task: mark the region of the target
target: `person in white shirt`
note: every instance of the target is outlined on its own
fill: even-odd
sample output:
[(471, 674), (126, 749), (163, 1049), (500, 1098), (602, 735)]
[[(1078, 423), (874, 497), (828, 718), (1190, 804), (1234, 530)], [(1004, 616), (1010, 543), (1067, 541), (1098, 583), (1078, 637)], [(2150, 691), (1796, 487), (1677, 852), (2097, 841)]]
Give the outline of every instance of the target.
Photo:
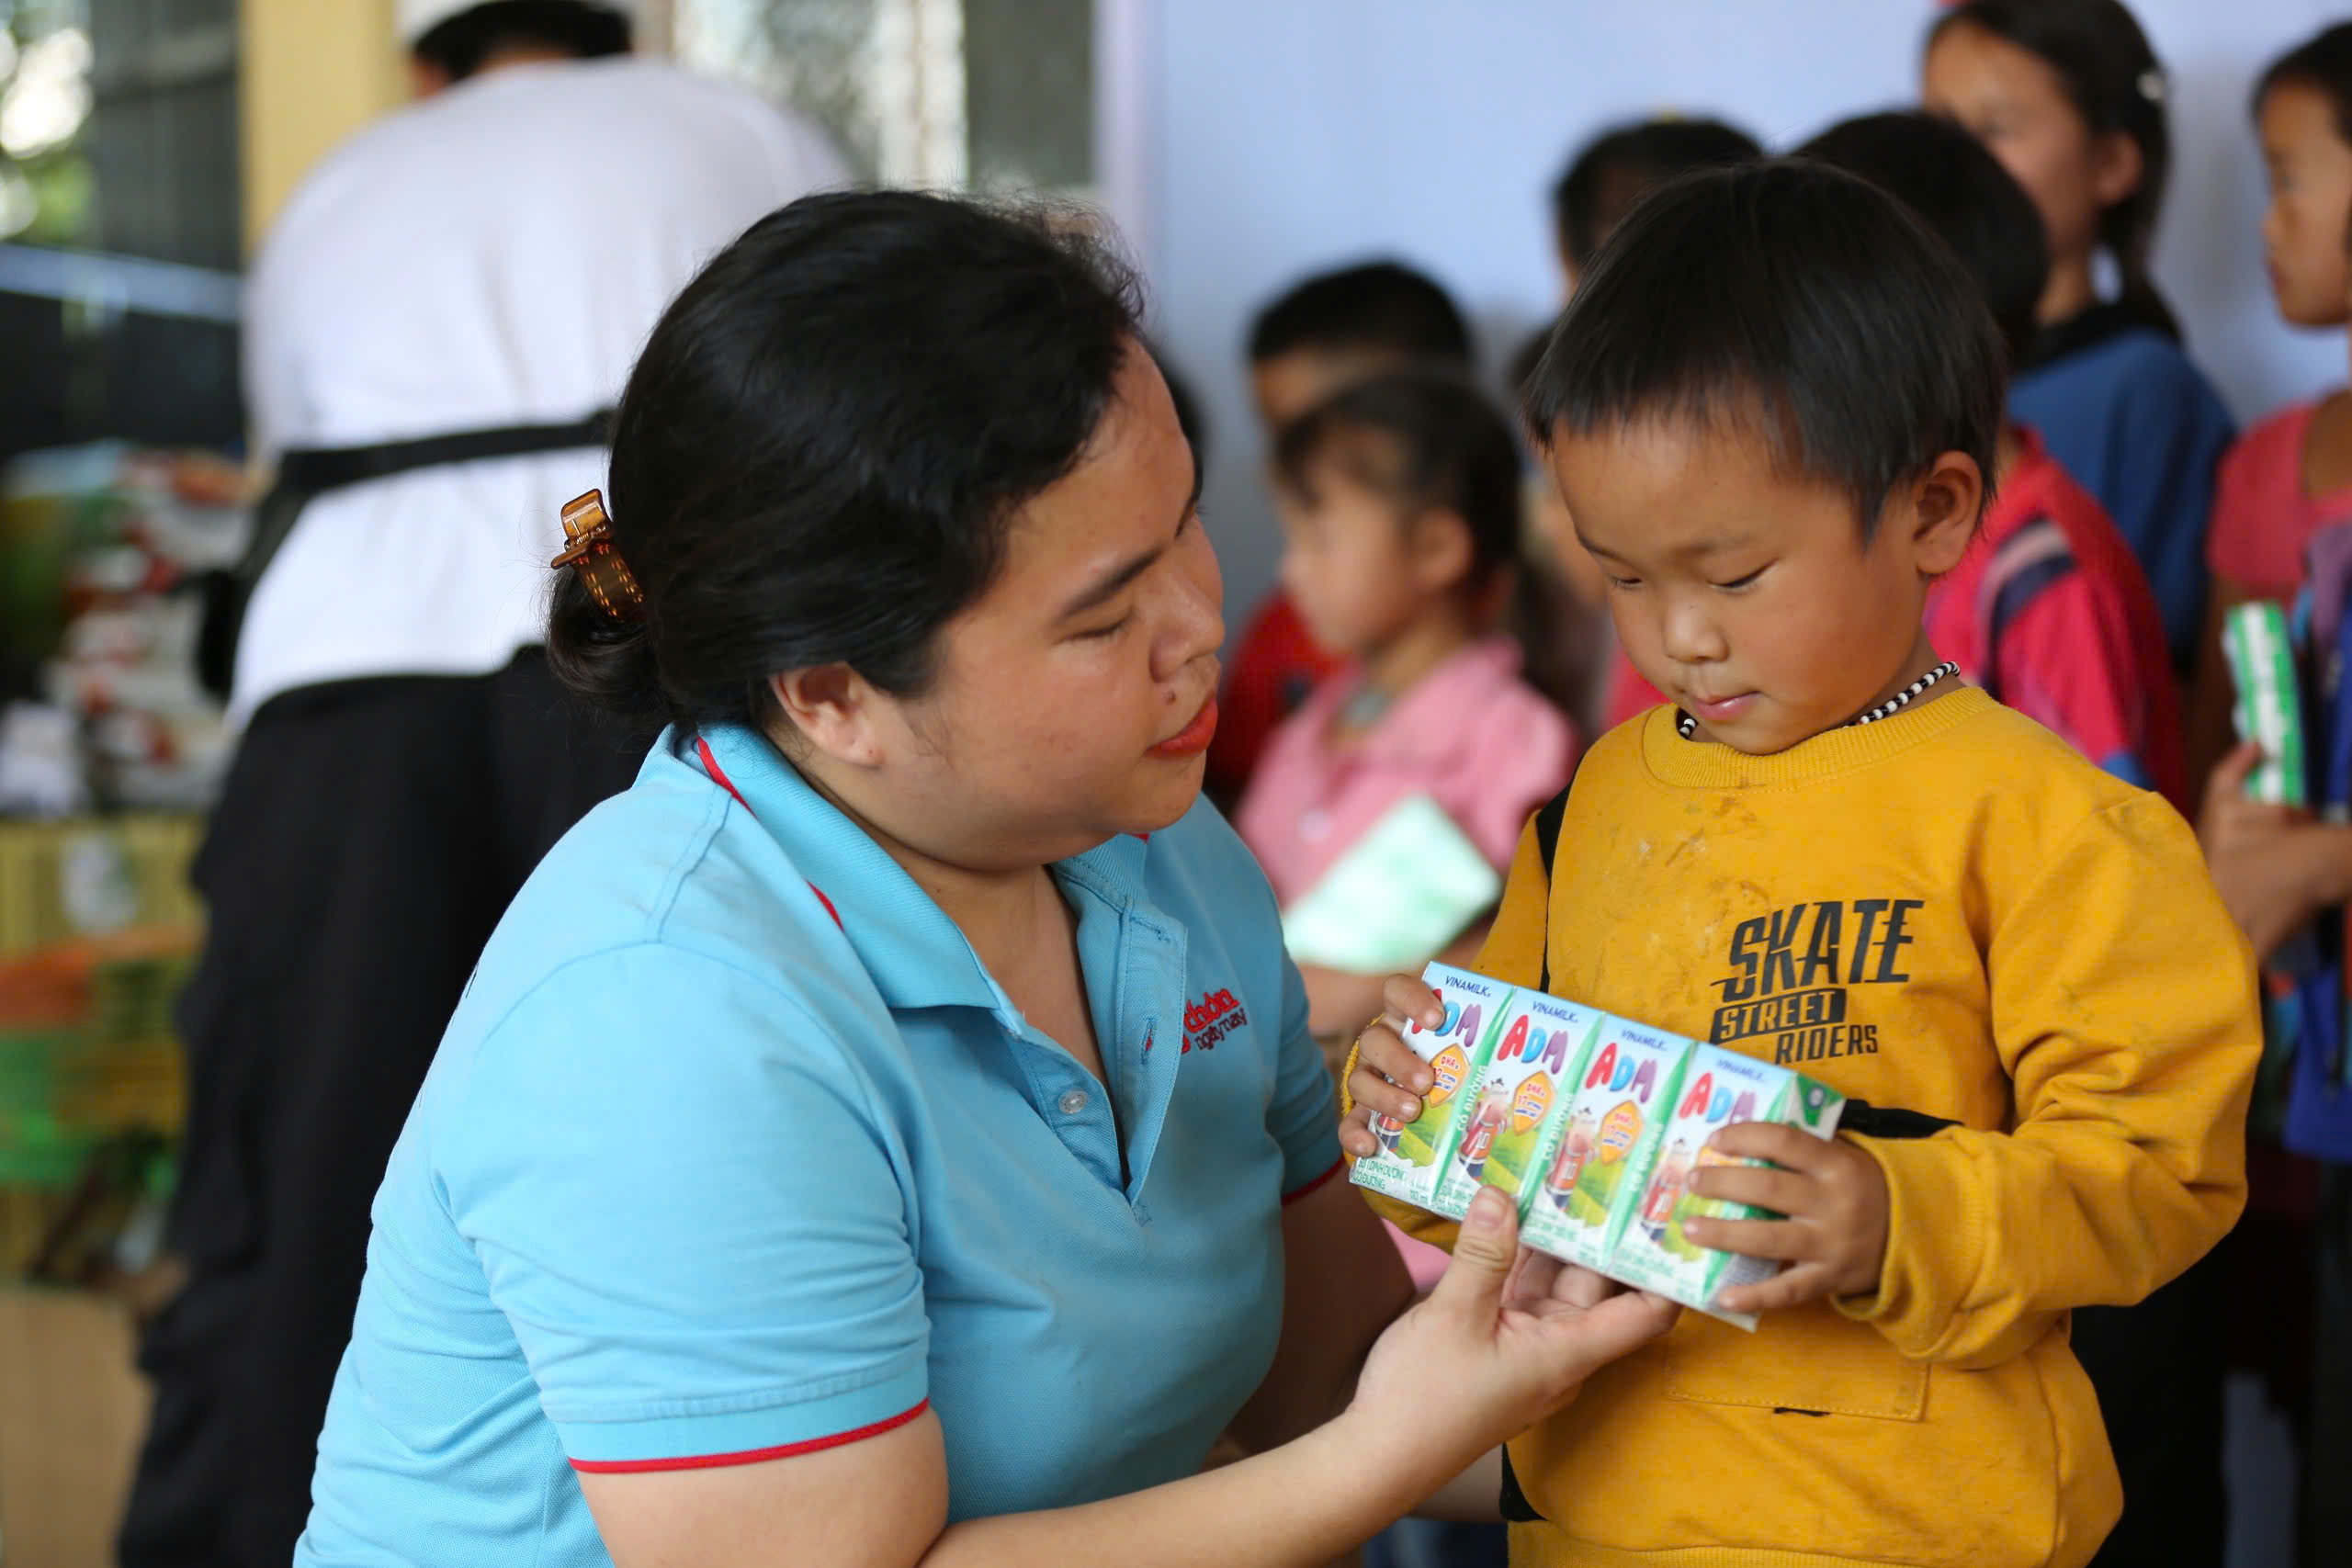
[(258, 568), (228, 645), (240, 749), (195, 872), (211, 918), (207, 947), (179, 1010), (192, 1090), (182, 1179), (167, 1234), (189, 1280), (141, 1344), (156, 1404), (118, 1545), (123, 1568), (285, 1564), (306, 1518), (315, 1440), (364, 1272), (369, 1203), (398, 1132), (482, 942), (538, 857), (583, 812), (633, 778), (647, 739), (607, 732), (552, 681), (540, 650), (562, 502), (604, 480), (598, 425), (658, 314), (705, 261), (764, 213), (847, 175), (821, 132), (759, 97), (628, 53), (632, 6), (615, 0), (401, 0), (418, 101), (359, 132), (321, 162), (286, 205), (253, 266), (246, 315), (246, 380), (254, 441), (281, 479), (265, 515), (291, 523)]

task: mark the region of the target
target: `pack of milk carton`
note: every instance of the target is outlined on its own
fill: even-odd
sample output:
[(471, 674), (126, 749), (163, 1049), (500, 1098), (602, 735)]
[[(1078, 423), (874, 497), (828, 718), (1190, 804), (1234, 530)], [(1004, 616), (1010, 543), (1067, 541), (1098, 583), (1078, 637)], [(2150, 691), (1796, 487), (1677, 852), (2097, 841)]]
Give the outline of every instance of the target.
[(1757, 1320), (1713, 1304), (1721, 1291), (1769, 1278), (1776, 1263), (1698, 1247), (1682, 1233), (1687, 1217), (1770, 1218), (1765, 1211), (1692, 1194), (1689, 1178), (1704, 1165), (1728, 1162), (1708, 1142), (1719, 1128), (1738, 1122), (1784, 1122), (1825, 1139), (1834, 1135), (1845, 1101), (1834, 1089), (1786, 1068), (1623, 1020), (1542, 992), (1513, 987), (1437, 963), (1423, 975), (1447, 1011), (1435, 1030), (1409, 1024), (1403, 1038), (1436, 1077), (1414, 1122), (1374, 1118), (1378, 1152), (1356, 1162), (1351, 1179), (1361, 1186), (1453, 1219), (1463, 1217), (1480, 1186), (1498, 1186), (1517, 1203), (1523, 1244), (1751, 1329)]

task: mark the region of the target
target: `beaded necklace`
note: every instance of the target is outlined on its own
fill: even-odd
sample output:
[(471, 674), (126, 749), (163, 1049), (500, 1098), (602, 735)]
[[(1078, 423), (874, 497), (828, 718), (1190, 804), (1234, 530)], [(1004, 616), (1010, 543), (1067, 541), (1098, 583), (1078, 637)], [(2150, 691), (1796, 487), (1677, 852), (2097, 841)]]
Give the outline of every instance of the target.
[[(1954, 661), (1947, 660), (1931, 669), (1909, 686), (1881, 704), (1847, 721), (1845, 727), (1863, 726), (1886, 718), (1906, 706), (1928, 689), (1942, 680), (1959, 676), (1959, 668)], [(1678, 709), (1676, 718), (1677, 730), (1681, 739), (1690, 739), (1694, 735), (1698, 721), (1693, 716)]]

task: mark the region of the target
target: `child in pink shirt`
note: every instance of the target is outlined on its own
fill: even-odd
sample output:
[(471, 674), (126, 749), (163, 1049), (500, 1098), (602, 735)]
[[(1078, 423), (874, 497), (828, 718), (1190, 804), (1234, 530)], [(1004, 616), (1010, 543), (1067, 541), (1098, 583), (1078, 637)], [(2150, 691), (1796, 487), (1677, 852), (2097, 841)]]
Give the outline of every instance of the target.
[[(2217, 631), (2221, 614), (2233, 604), (2258, 599), (2292, 604), (2304, 581), (2304, 547), (2325, 525), (2352, 517), (2352, 390), (2340, 389), (2314, 401), (2294, 404), (2254, 426), (2228, 451), (2219, 471), (2206, 547), (2212, 581), (2211, 610), (2192, 700), (2190, 763), (2199, 777), (2229, 744), (2231, 685)], [(2261, 232), (2275, 303), (2288, 323), (2307, 328), (2341, 328), (2352, 312), (2352, 259), (2347, 259), (2347, 225), (2352, 210), (2352, 24), (2338, 24), (2273, 62), (2256, 87), (2255, 118), (2271, 187)]]
[[(1351, 385), (1285, 429), (1275, 452), (1277, 495), (1285, 534), (1282, 582), (1317, 642), (1349, 658), (1269, 739), (1234, 821), (1285, 908), (1299, 899), (1387, 812), (1415, 794), (1431, 798), (1498, 871), (1507, 866), (1529, 816), (1566, 784), (1581, 749), (1572, 722), (1519, 677), (1520, 648), (1490, 630), (1517, 557), (1521, 489), (1516, 451), (1507, 421), (1465, 382), (1436, 371), (1398, 371)], [(1381, 978), (1303, 964), (1312, 1025), (1319, 1034), (1350, 1033), (1381, 1010)], [(1396, 1236), (1423, 1289), (1443, 1269), (1445, 1254)], [(1444, 954), (1466, 963), (1483, 921)]]
[[(1282, 581), (1317, 642), (1349, 658), (1272, 736), (1235, 820), (1283, 905), (1295, 904), (1368, 830), (1408, 795), (1428, 795), (1498, 869), (1507, 865), (1527, 817), (1567, 781), (1579, 748), (1571, 722), (1518, 677), (1519, 648), (1488, 630), (1516, 554), (1521, 495), (1516, 453), (1506, 420), (1464, 381), (1441, 374), (1407, 370), (1351, 385), (1285, 430), (1274, 458), (1285, 539)], [(1307, 968), (1311, 1020), (1319, 1032), (1352, 1028), (1380, 1010), (1379, 978)]]

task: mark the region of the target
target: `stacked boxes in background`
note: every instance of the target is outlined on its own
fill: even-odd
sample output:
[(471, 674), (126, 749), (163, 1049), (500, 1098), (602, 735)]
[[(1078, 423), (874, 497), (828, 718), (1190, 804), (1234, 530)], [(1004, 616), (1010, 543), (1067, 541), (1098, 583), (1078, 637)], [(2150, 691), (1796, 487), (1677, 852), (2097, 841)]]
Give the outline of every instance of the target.
[(200, 942), (201, 916), (187, 877), (200, 827), (193, 818), (127, 817), (45, 823), (0, 821), (0, 1282), (25, 1277), (80, 1281), (139, 1265), (158, 1199), (169, 1181), (168, 1143), (182, 1121), (185, 1089), (183, 1057), (171, 1028), (170, 1010)]
[(195, 810), (208, 806), (225, 773), (232, 743), (220, 702), (199, 685), (193, 659), (201, 618), (197, 580), (240, 558), (252, 528), (244, 468), (216, 456), (101, 443), (19, 456), (0, 471), (0, 688), (40, 691), (45, 701), (11, 705), (0, 716), (0, 810), (56, 815), (90, 808)]
[(1370, 1190), (1458, 1220), (1481, 1186), (1494, 1186), (1515, 1198), (1523, 1244), (1752, 1329), (1756, 1319), (1714, 1306), (1720, 1291), (1770, 1277), (1775, 1264), (1697, 1247), (1681, 1231), (1687, 1216), (1756, 1217), (1764, 1212), (1690, 1194), (1688, 1178), (1700, 1165), (1728, 1162), (1707, 1146), (1715, 1131), (1735, 1122), (1784, 1122), (1826, 1139), (1834, 1134), (1845, 1100), (1833, 1089), (1782, 1067), (1630, 1022), (1571, 1002), (1432, 963), (1424, 976), (1448, 1008), (1445, 1024), (1431, 1032), (1409, 1025), (1406, 1041), (1438, 1075), (1415, 1122), (1374, 1119), (1380, 1151), (1356, 1162), (1351, 1179)]

